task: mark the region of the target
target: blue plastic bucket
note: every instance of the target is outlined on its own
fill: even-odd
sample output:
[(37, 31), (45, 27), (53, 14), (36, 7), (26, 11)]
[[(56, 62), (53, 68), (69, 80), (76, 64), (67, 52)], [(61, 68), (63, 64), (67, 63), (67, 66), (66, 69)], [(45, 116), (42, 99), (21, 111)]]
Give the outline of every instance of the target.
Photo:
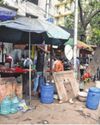
[(54, 86), (49, 84), (45, 84), (45, 85), (42, 84), (40, 88), (41, 94), (40, 100), (42, 103), (49, 104), (54, 102), (54, 97), (53, 99), (54, 91)]
[(94, 110), (98, 108), (100, 101), (100, 89), (95, 87), (91, 87), (89, 90), (86, 103), (86, 107), (90, 109), (94, 109)]

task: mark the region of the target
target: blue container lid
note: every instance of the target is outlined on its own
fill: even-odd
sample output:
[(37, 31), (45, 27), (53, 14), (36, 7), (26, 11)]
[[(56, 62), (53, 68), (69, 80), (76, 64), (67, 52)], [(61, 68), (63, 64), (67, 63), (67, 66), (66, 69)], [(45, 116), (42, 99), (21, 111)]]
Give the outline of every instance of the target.
[(100, 88), (95, 87), (91, 87), (89, 90), (89, 91), (97, 93), (100, 93)]
[(43, 84), (41, 84), (41, 87), (52, 88), (54, 88), (54, 85), (47, 83)]
[(45, 83), (45, 86), (49, 86), (53, 87), (53, 85), (48, 83)]

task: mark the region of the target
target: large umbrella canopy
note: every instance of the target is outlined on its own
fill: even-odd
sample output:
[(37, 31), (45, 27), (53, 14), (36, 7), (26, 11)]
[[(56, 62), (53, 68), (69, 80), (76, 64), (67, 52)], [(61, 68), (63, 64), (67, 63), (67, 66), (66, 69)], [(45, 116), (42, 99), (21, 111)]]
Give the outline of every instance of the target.
[[(27, 32), (15, 29), (6, 27), (5, 26), (1, 26), (0, 29), (0, 41), (5, 42), (12, 43), (21, 44), (28, 43), (29, 39), (29, 32)], [(31, 32), (30, 39), (31, 40), (33, 44), (41, 44), (43, 42), (44, 38), (43, 36), (45, 35), (44, 31), (43, 33), (37, 33)]]
[[(24, 17), (23, 17), (13, 20), (2, 22), (0, 24), (0, 40), (4, 42), (19, 43), (27, 43), (29, 40), (29, 31), (31, 34), (31, 38), (30, 36), (31, 41), (33, 44), (36, 43), (38, 44), (43, 42), (44, 38), (43, 35), (45, 31), (44, 30), (42, 26), (37, 19), (33, 19)], [(41, 27), (37, 27), (38, 24)]]
[(20, 17), (14, 20), (5, 21), (0, 24), (2, 26), (4, 26), (8, 28), (15, 29), (27, 32), (32, 32), (41, 33), (45, 31), (45, 30), (41, 24), (38, 19), (34, 18), (29, 18), (31, 17), (27, 18), (29, 17)]
[(70, 36), (70, 34), (66, 31), (64, 30), (60, 27), (56, 25), (55, 25), (52, 23), (45, 21), (40, 20), (41, 23), (46, 31), (49, 38), (60, 39), (65, 40), (69, 38)]
[[(12, 39), (12, 41), (20, 41), (18, 40), (23, 41), (27, 41), (27, 33), (31, 32), (32, 33), (31, 36), (32, 36), (31, 39), (31, 43), (35, 43), (34, 42), (37, 38), (37, 41), (41, 39), (42, 41), (43, 39), (46, 41), (46, 45), (47, 44), (53, 43), (51, 44), (57, 44), (61, 43), (62, 40), (67, 40), (69, 38), (70, 34), (61, 28), (49, 22), (45, 21), (43, 21), (39, 19), (25, 17), (21, 17), (14, 20), (8, 21), (7, 21), (0, 23), (0, 40), (11, 41), (11, 40)], [(4, 38), (4, 36), (7, 32), (7, 36), (8, 40)], [(12, 37), (11, 36), (15, 38), (15, 39), (11, 38)]]

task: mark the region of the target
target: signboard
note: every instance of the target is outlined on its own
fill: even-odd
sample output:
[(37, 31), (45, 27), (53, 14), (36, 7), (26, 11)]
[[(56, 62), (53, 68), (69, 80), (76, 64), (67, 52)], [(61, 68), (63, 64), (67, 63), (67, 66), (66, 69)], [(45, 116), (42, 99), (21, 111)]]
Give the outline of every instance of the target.
[(54, 23), (54, 19), (52, 18), (48, 18), (47, 21), (53, 23)]
[(0, 20), (2, 21), (9, 20), (16, 16), (16, 11), (12, 10), (9, 9), (4, 7), (0, 7)]
[(66, 45), (64, 49), (64, 51), (66, 58), (70, 61), (72, 59), (73, 55), (73, 51), (71, 46), (70, 45)]

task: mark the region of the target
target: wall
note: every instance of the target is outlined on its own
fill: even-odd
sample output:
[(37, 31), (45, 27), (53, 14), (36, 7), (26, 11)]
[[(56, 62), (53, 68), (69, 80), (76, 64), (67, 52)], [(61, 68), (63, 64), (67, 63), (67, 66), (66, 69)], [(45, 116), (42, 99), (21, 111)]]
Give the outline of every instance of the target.
[[(31, 2), (30, 2), (26, 0), (22, 1), (24, 0), (4, 0), (7, 5), (13, 7), (17, 8), (18, 10), (18, 15), (26, 16), (25, 15), (27, 14), (25, 13), (30, 13), (31, 15), (38, 16), (40, 18), (44, 18), (45, 13), (43, 9), (39, 7), (42, 7), (40, 6), (40, 1), (42, 0), (39, 0), (38, 5), (39, 3), (39, 6), (36, 5)], [(45, 5), (45, 1), (43, 4), (41, 2), (42, 6), (43, 6), (44, 3)]]

